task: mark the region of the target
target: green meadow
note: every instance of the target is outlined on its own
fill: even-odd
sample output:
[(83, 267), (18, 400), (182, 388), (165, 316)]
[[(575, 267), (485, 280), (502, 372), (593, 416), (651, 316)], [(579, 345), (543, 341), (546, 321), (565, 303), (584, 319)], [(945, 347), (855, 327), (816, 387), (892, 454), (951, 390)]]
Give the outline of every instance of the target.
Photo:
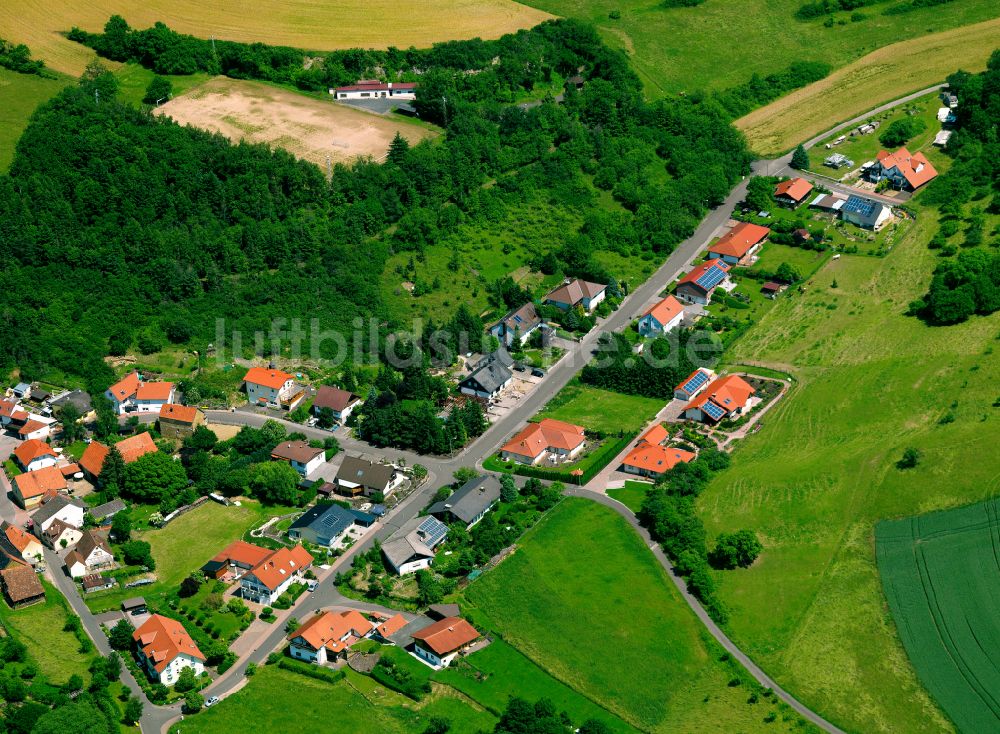
[(67, 84), (67, 79), (48, 79), (33, 75), (16, 73), (5, 68), (0, 68), (0, 172), (5, 172), (13, 161), (16, 143), (27, 126), (29, 119), (39, 105), (51, 98)]

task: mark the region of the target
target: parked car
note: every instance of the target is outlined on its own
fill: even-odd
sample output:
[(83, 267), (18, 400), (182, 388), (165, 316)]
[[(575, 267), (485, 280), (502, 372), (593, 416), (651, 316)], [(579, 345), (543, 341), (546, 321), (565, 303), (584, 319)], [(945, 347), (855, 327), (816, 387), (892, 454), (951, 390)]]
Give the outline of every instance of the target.
[(206, 708), (214, 705), (219, 702), (220, 699), (216, 696), (211, 696), (205, 701), (204, 705)]
[(536, 367), (531, 370), (531, 375), (535, 377), (543, 377), (545, 374), (544, 370)]
[(307, 583), (308, 591), (313, 593), (318, 586), (318, 580), (309, 580)]

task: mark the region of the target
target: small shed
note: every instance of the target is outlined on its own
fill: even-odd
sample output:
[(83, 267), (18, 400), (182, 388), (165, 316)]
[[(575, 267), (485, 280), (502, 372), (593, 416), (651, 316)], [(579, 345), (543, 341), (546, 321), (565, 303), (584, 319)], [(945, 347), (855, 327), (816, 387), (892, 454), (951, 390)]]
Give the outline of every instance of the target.
[(122, 609), (126, 614), (135, 615), (146, 613), (147, 609), (146, 603), (143, 597), (135, 597), (124, 600), (121, 605)]
[(794, 230), (793, 235), (796, 241), (800, 242), (804, 242), (808, 241), (812, 238), (811, 233), (807, 229), (803, 228), (799, 228)]
[(20, 398), (24, 398), (30, 395), (31, 389), (31, 385), (27, 383), (21, 383), (17, 384), (13, 389), (13, 393), (15, 397)]
[(767, 282), (761, 287), (760, 292), (769, 298), (773, 299), (783, 290), (783, 286), (775, 282)]

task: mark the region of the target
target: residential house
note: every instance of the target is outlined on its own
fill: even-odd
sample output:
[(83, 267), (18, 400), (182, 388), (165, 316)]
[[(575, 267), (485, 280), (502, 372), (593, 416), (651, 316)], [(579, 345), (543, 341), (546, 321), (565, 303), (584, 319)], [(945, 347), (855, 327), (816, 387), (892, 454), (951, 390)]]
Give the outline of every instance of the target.
[(273, 368), (253, 367), (247, 371), (244, 380), (249, 402), (254, 405), (276, 408), (291, 407), (291, 402), (296, 393), (296, 386), (293, 375)]
[(659, 301), (648, 309), (640, 318), (638, 322), (638, 333), (645, 337), (655, 337), (662, 336), (682, 325), (684, 317), (684, 307), (672, 294)]
[(0, 526), (2, 536), (17, 552), (23, 560), (31, 564), (38, 564), (43, 560), (44, 549), (41, 543), (33, 536), (21, 528), (4, 520)]
[(31, 384), (22, 382), (16, 385), (12, 390), (14, 397), (21, 399), (27, 398), (30, 394), (31, 390)]
[(229, 545), (199, 569), (209, 578), (221, 579), (228, 574), (237, 579), (260, 564), (271, 555), (272, 550), (237, 539)]
[(45, 601), (44, 589), (34, 569), (30, 566), (19, 563), (13, 563), (0, 570), (0, 579), (7, 602), (13, 608), (19, 608)]
[(83, 531), (81, 539), (77, 543), (73, 550), (68, 553), (65, 558), (65, 564), (72, 578), (78, 578), (93, 573), (98, 570), (108, 568), (114, 565), (114, 557), (106, 538), (94, 530), (88, 529)]
[(20, 444), (13, 451), (14, 458), (24, 472), (35, 471), (46, 467), (53, 466), (57, 463), (57, 455), (49, 445), (37, 439), (31, 439)]
[(728, 265), (742, 265), (747, 263), (758, 251), (770, 233), (770, 228), (750, 223), (740, 222), (707, 249), (709, 258), (721, 260)]
[(9, 426), (12, 421), (12, 416), (17, 412), (22, 412), (18, 402), (9, 400), (0, 399), (0, 427), (5, 428)]
[(63, 495), (57, 495), (46, 501), (32, 516), (33, 526), (36, 535), (44, 540), (40, 534), (47, 530), (50, 524), (56, 521), (62, 521), (70, 526), (78, 529), (83, 527), (86, 506), (79, 500), (69, 498)]
[(730, 265), (721, 259), (716, 258), (703, 262), (696, 266), (679, 281), (674, 293), (680, 301), (702, 305), (708, 305), (716, 288), (727, 282)]
[(879, 231), (893, 216), (892, 209), (887, 205), (875, 200), (855, 195), (851, 195), (840, 209), (840, 213), (842, 220), (862, 228), (875, 231)]
[(305, 541), (329, 548), (337, 545), (353, 526), (370, 527), (376, 520), (375, 516), (356, 510), (348, 509), (331, 502), (319, 502), (298, 518), (288, 529), (288, 534), (291, 539)]
[(372, 632), (374, 625), (359, 612), (354, 609), (337, 613), (328, 611), (319, 612), (303, 623), (288, 636), (290, 657), (320, 665), (339, 658), (346, 658), (346, 652), (350, 646), (360, 639), (367, 637)]
[(656, 424), (641, 437), (634, 448), (625, 458), (622, 463), (622, 471), (649, 478), (657, 478), (673, 468), (680, 463), (688, 463), (697, 457), (694, 453), (677, 448), (663, 446), (669, 436), (662, 424)]
[(334, 480), (340, 494), (353, 497), (362, 494), (369, 497), (379, 495), (383, 498), (390, 496), (403, 481), (403, 477), (397, 473), (393, 465), (375, 463), (358, 457), (346, 456), (343, 461)]
[[(149, 433), (144, 432), (137, 435), (126, 438), (114, 445), (122, 457), (125, 464), (130, 464), (147, 454), (158, 450)], [(94, 481), (98, 478), (102, 470), (104, 461), (109, 451), (109, 447), (96, 441), (92, 441), (85, 450), (79, 463), (84, 472)]]
[(506, 349), (502, 348), (486, 356), (471, 367), (470, 374), (459, 382), (460, 392), (467, 395), (488, 399), (494, 398), (513, 382), (512, 368), (514, 361)]
[(675, 399), (688, 401), (695, 397), (702, 390), (715, 378), (715, 372), (707, 368), (698, 368), (690, 374), (687, 378), (674, 388), (674, 395)]
[(585, 436), (583, 427), (552, 419), (546, 418), (537, 423), (530, 423), (501, 448), (501, 459), (515, 461), (522, 464), (536, 465), (545, 461), (553, 464), (571, 460), (578, 456), (585, 446)]
[(63, 393), (55, 397), (50, 404), (53, 409), (60, 410), (68, 404), (74, 405), (81, 416), (85, 416), (92, 411), (92, 401), (91, 397), (88, 393), (81, 390), (75, 390)]
[(318, 416), (323, 408), (329, 408), (333, 414), (334, 419), (340, 423), (345, 423), (355, 409), (359, 408), (363, 403), (361, 397), (350, 392), (336, 387), (324, 385), (320, 386), (314, 399), (312, 410), (314, 414)]
[(311, 447), (308, 442), (301, 440), (296, 441), (285, 441), (276, 446), (271, 452), (272, 460), (286, 461), (303, 477), (307, 476), (319, 469), (326, 460), (324, 447)]
[(724, 419), (738, 416), (748, 407), (751, 397), (757, 391), (738, 375), (728, 375), (715, 380), (699, 395), (685, 406), (684, 414), (687, 419), (714, 424)]
[(157, 614), (152, 614), (132, 635), (141, 663), (152, 680), (168, 686), (175, 685), (183, 668), (191, 668), (195, 676), (200, 676), (204, 669), (205, 657), (180, 622)]
[(876, 182), (887, 180), (893, 188), (900, 190), (915, 191), (936, 177), (937, 173), (924, 154), (920, 152), (912, 155), (904, 146), (893, 153), (883, 150), (877, 154), (875, 163), (868, 169), (867, 174), (869, 180)]
[(529, 302), (510, 312), (497, 322), (488, 328), (488, 332), (497, 338), (504, 347), (519, 346), (525, 342), (533, 332), (541, 326), (543, 322), (537, 311), (534, 303)]
[(434, 516), (421, 517), (417, 516), (406, 522), (383, 543), (382, 552), (385, 559), (395, 573), (403, 575), (430, 567), (434, 560), (435, 550), (445, 539), (449, 529)]
[(39, 536), (42, 541), (51, 548), (56, 550), (71, 547), (77, 543), (82, 537), (82, 529), (61, 519), (56, 519), (47, 525), (48, 526)]
[(388, 643), (392, 642), (391, 637), (399, 632), (410, 623), (400, 612), (393, 616), (384, 618), (375, 627), (372, 633), (372, 637), (384, 643)]
[(53, 426), (56, 424), (56, 420), (48, 417), (29, 414), (27, 418), (24, 422), (18, 429), (18, 437), (23, 440), (43, 440), (51, 436)]
[(93, 520), (99, 524), (103, 523), (111, 518), (116, 514), (126, 509), (126, 503), (118, 497), (108, 502), (90, 508), (89, 513)]
[(379, 80), (360, 80), (354, 84), (333, 88), (328, 91), (337, 100), (350, 100), (383, 98), (412, 100), (416, 98), (417, 83), (393, 82), (383, 82)]
[(174, 402), (175, 390), (174, 384), (170, 382), (151, 382), (143, 381), (137, 371), (132, 371), (106, 390), (105, 396), (112, 404), (116, 414), (120, 415), (131, 412), (144, 413), (159, 413), (163, 406)]
[(428, 509), (428, 513), (446, 522), (456, 521), (463, 523), (469, 530), (475, 525), (499, 502), (501, 494), (501, 486), (496, 477), (489, 475), (470, 479), (446, 499), (431, 505)]
[(313, 559), (310, 553), (301, 545), (297, 545), (290, 549), (283, 547), (271, 553), (240, 579), (241, 594), (244, 598), (256, 603), (266, 605), (273, 604), (288, 588), (293, 582), (301, 578), (302, 574), (311, 566)]
[(570, 310), (578, 306), (588, 313), (592, 311), (605, 299), (607, 291), (607, 285), (594, 283), (577, 279), (565, 281), (563, 285), (553, 290), (544, 297), (543, 303), (555, 306), (566, 311)]
[(805, 179), (800, 177), (797, 177), (788, 179), (777, 184), (774, 193), (775, 199), (780, 203), (789, 206), (796, 207), (803, 202), (813, 189), (813, 185)]
[(45, 466), (45, 467), (18, 475), (13, 480), (13, 496), (16, 502), (24, 509), (31, 510), (39, 506), (46, 496), (53, 496), (57, 493), (67, 491), (68, 485), (66, 478), (61, 470), (55, 466)]
[(80, 578), (84, 594), (110, 589), (114, 587), (115, 583), (113, 578), (97, 574), (89, 574)]
[(470, 624), (460, 617), (451, 617), (439, 621), (413, 634), (415, 652), (418, 658), (436, 668), (447, 667), (457, 655), (483, 636)]
[(160, 433), (164, 437), (182, 441), (191, 436), (198, 427), (205, 424), (207, 416), (199, 409), (192, 406), (185, 406), (171, 403), (163, 406), (160, 411), (158, 420)]

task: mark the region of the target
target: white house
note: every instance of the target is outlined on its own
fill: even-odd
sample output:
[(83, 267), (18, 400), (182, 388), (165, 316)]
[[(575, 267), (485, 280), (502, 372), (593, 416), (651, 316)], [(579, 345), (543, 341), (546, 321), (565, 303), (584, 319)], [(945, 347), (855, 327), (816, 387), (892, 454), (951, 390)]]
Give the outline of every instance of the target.
[(648, 309), (640, 318), (638, 322), (638, 332), (645, 337), (661, 336), (668, 333), (682, 324), (684, 315), (683, 305), (671, 294)]
[(335, 420), (341, 423), (345, 423), (355, 409), (364, 404), (360, 396), (336, 387), (324, 385), (319, 388), (313, 402), (313, 413), (318, 416), (324, 407), (331, 411)]
[(415, 655), (420, 659), (434, 668), (447, 667), (456, 656), (480, 638), (481, 634), (465, 620), (459, 617), (447, 617), (413, 634)]
[(33, 414), (29, 414), (24, 424), (18, 430), (19, 438), (23, 440), (44, 440), (50, 436), (53, 425), (57, 422), (54, 418)]
[(356, 84), (329, 89), (329, 93), (337, 100), (388, 98), (414, 100), (418, 84), (414, 83), (384, 82), (377, 80), (359, 80)]
[(76, 528), (82, 528), (84, 524), (85, 505), (78, 500), (69, 498), (63, 495), (57, 495), (44, 504), (32, 516), (33, 525), (37, 536), (46, 531), (52, 523), (58, 520)]
[(288, 636), (290, 657), (320, 665), (344, 656), (351, 644), (369, 635), (375, 626), (359, 612), (354, 610), (338, 612), (318, 612)]
[(17, 446), (12, 453), (24, 472), (31, 472), (57, 464), (57, 455), (50, 446), (38, 439), (29, 439)]
[(502, 345), (509, 348), (516, 340), (519, 345), (524, 343), (534, 331), (542, 325), (542, 321), (533, 302), (529, 302), (519, 308), (513, 310), (497, 322), (488, 328), (488, 332), (499, 339)]
[(891, 207), (878, 201), (855, 195), (851, 195), (839, 210), (843, 220), (862, 228), (878, 231), (893, 218), (893, 214)]
[(271, 458), (275, 460), (287, 461), (298, 473), (304, 477), (308, 476), (320, 468), (325, 461), (325, 448), (313, 448), (305, 441), (285, 441), (274, 448), (271, 453)]
[(435, 555), (435, 549), (447, 537), (448, 527), (433, 516), (422, 517), (418, 516), (406, 522), (386, 540), (382, 547), (383, 556), (393, 570), (400, 576), (428, 568), (432, 565)]
[(731, 266), (720, 258), (715, 258), (706, 261), (696, 266), (679, 281), (675, 291), (676, 297), (682, 301), (702, 305), (708, 305), (716, 288), (721, 285), (728, 282), (728, 273)]
[(259, 367), (251, 367), (244, 378), (249, 402), (254, 405), (277, 408), (285, 407), (293, 397), (295, 392), (294, 376), (281, 370)]
[(573, 279), (566, 282), (546, 295), (543, 302), (567, 311), (579, 306), (589, 313), (595, 309), (606, 297), (607, 285), (594, 283), (577, 279)]
[(255, 567), (240, 578), (241, 594), (246, 600), (265, 605), (273, 604), (312, 564), (313, 558), (301, 544), (290, 548), (280, 548), (269, 555)]
[(152, 680), (171, 686), (175, 684), (184, 668), (191, 668), (196, 676), (200, 676), (204, 669), (205, 657), (180, 622), (157, 614), (153, 614), (132, 634), (140, 661)]
[(72, 578), (78, 578), (114, 565), (114, 557), (108, 544), (104, 537), (92, 530), (84, 530), (81, 538), (77, 543), (75, 548), (66, 555), (65, 564)]
[(108, 388), (105, 393), (105, 397), (112, 402), (115, 412), (119, 415), (132, 412), (143, 413), (154, 413), (158, 414), (163, 406), (174, 402), (175, 394), (175, 385), (170, 382), (150, 382), (142, 381), (137, 371), (133, 371), (125, 376), (117, 383)]

